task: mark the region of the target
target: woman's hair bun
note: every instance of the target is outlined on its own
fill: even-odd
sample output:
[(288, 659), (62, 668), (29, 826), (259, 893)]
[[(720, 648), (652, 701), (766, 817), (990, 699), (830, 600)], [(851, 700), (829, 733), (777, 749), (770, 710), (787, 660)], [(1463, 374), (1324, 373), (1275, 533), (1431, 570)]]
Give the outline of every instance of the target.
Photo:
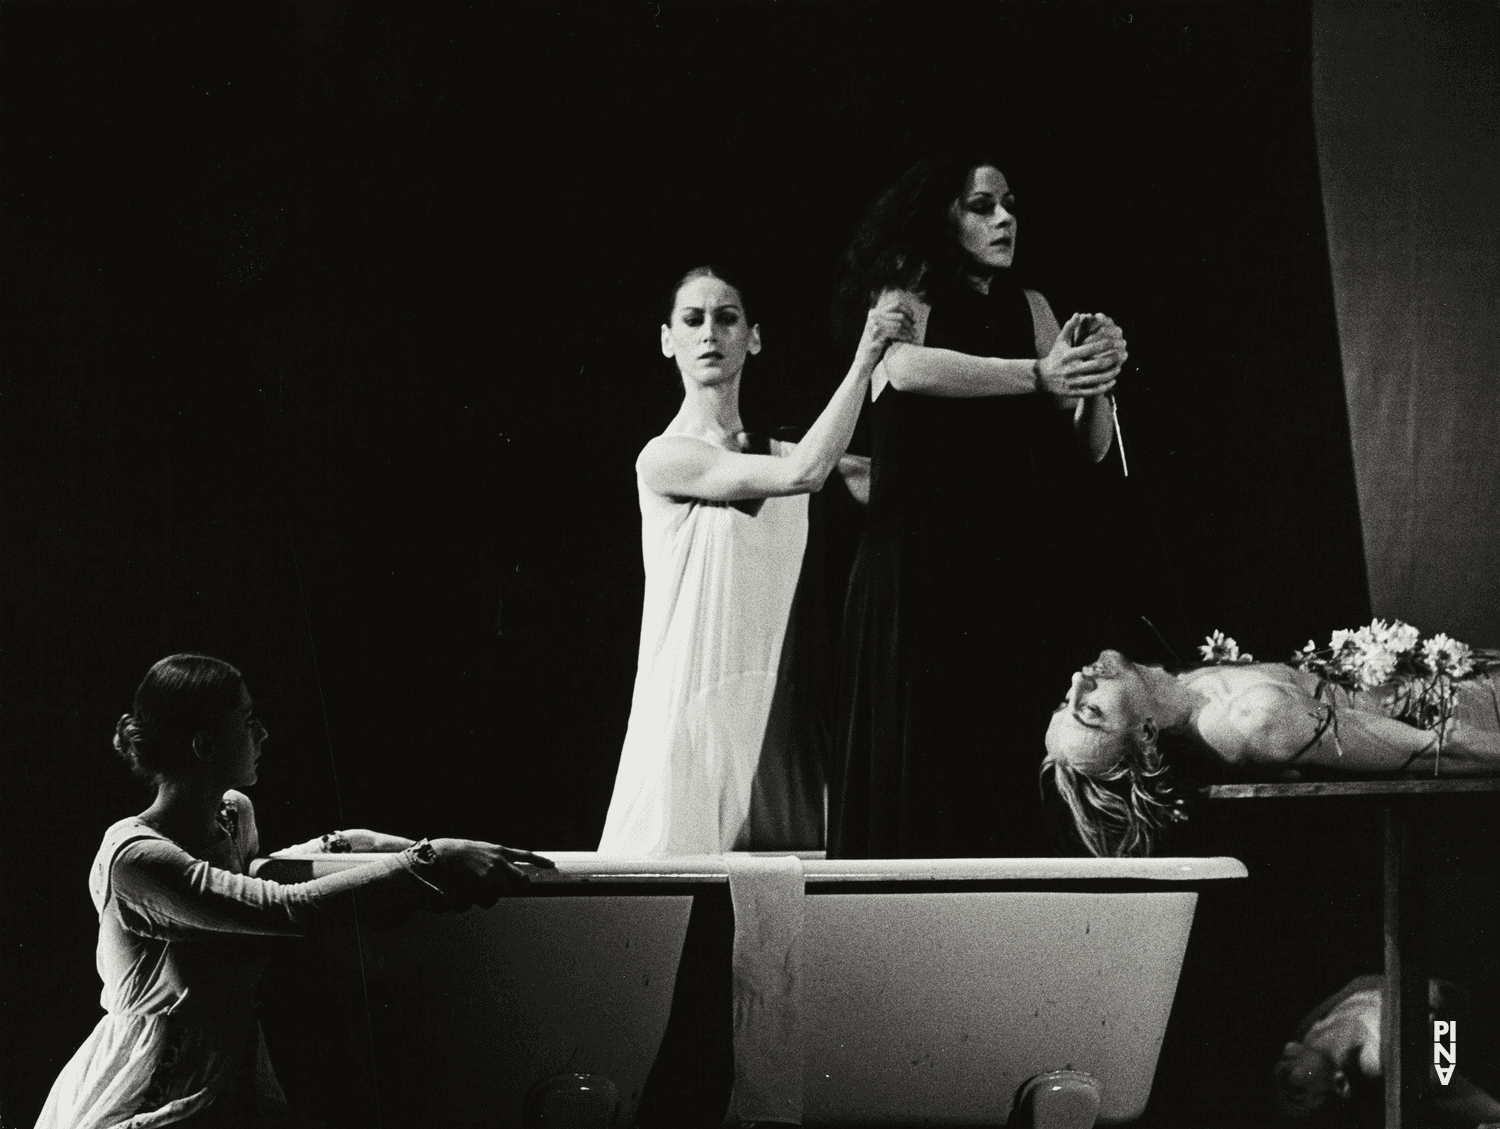
[(113, 740), (113, 746), (116, 752), (130, 763), (133, 768), (138, 766), (137, 744), (141, 742), (145, 734), (144, 728), (132, 713), (123, 714), (117, 723)]

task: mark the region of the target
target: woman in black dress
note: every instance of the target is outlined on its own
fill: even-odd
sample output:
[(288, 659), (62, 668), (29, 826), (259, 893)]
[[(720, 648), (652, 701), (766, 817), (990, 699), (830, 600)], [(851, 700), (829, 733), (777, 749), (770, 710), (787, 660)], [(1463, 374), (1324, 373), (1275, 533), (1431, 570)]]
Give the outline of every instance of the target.
[(1114, 420), (1108, 396), (1127, 354), (1121, 330), (1103, 315), (1075, 315), (1061, 328), (1042, 295), (1020, 288), (1010, 273), (1016, 234), (1015, 202), (1000, 166), (986, 160), (947, 156), (917, 164), (871, 208), (844, 259), (841, 307), (859, 313), (892, 289), (909, 300), (922, 344), (893, 344), (872, 381), (872, 472), (867, 526), (854, 567), (845, 617), (829, 832), (830, 857), (966, 857), (1044, 853), (1034, 760), (1048, 717), (1052, 668), (1067, 666), (1071, 608), (1082, 601), (1070, 533), (1091, 520), (1076, 476), (1110, 449)]

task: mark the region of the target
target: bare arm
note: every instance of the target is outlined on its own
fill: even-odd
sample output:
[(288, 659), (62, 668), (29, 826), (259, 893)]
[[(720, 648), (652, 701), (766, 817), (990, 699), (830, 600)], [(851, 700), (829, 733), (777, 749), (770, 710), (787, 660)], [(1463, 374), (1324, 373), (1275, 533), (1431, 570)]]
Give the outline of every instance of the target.
[[(1070, 335), (1081, 320), (1079, 314), (1069, 319), (1065, 333), (1059, 330), (1050, 309), (1038, 294), (1034, 303), (1039, 359), (981, 357), (923, 345), (893, 344), (884, 361), (891, 385), (903, 391), (954, 398), (1029, 394), (1035, 391), (1049, 392), (1062, 407), (1073, 408), (1075, 401), (1099, 398), (1112, 387), (1123, 360), (1123, 340), (1103, 332), (1074, 347)], [(1093, 414), (1076, 413), (1077, 425), (1092, 434)], [(1105, 431), (1106, 439), (1112, 432), (1112, 416)], [(1044, 309), (1047, 325), (1041, 324)], [(1102, 458), (1107, 446), (1095, 458)]]
[(685, 436), (666, 436), (649, 445), (639, 461), (642, 478), (651, 490), (669, 497), (695, 498), (710, 501), (732, 501), (809, 493), (820, 489), (842, 456), (855, 427), (872, 372), (889, 342), (909, 332), (910, 318), (893, 297), (872, 308), (853, 363), (832, 399), (788, 457), (780, 457), (727, 451), (701, 439)]
[(913, 344), (899, 344), (891, 347), (885, 360), (891, 385), (900, 391), (954, 398), (970, 398), (1003, 395), (1024, 395), (1037, 391), (1036, 362), (1031, 359), (1002, 359), (976, 356), (945, 349)]

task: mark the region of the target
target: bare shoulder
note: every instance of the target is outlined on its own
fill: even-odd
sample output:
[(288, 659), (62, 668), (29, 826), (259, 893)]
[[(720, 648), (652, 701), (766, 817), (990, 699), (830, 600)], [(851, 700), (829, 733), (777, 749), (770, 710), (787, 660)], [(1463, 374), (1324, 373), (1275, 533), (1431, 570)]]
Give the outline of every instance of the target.
[(649, 465), (657, 466), (695, 456), (715, 449), (713, 445), (704, 440), (681, 434), (668, 433), (656, 436), (647, 442), (638, 455), (637, 466), (642, 467)]
[(723, 450), (704, 440), (682, 434), (666, 434), (654, 438), (647, 443), (637, 458), (636, 469), (648, 486), (660, 493), (671, 493), (673, 487), (680, 485), (680, 475), (698, 473)]

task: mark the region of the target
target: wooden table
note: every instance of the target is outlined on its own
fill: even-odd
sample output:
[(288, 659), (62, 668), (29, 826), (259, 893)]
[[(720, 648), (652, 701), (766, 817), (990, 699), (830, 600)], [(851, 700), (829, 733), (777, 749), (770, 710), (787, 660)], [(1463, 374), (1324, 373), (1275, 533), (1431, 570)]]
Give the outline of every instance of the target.
[(1214, 785), (1202, 789), (1199, 795), (1208, 800), (1376, 798), (1383, 808), (1383, 895), (1385, 983), (1383, 1003), (1381, 1057), (1384, 1079), (1386, 1129), (1411, 1129), (1418, 1124), (1418, 1105), (1427, 1085), (1433, 1052), (1428, 1017), (1428, 964), (1424, 954), (1421, 904), (1423, 871), (1420, 840), (1414, 833), (1414, 809), (1420, 804), (1439, 804), (1445, 796), (1466, 793), (1500, 793), (1500, 778), (1420, 778), (1410, 779)]

